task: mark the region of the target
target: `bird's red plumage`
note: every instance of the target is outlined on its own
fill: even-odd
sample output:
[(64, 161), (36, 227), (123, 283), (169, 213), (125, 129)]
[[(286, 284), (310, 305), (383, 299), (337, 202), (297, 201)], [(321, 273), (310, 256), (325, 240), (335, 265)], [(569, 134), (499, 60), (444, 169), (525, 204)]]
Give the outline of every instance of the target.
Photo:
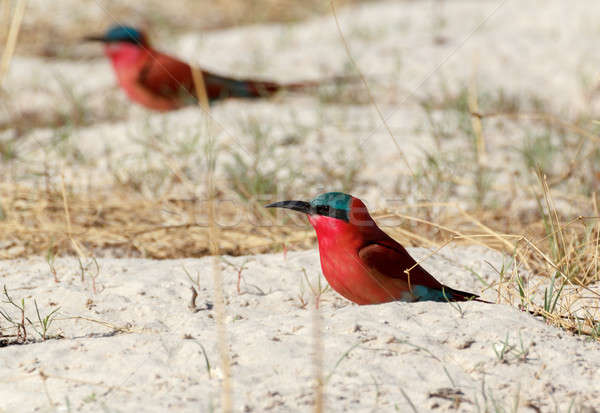
[[(195, 102), (196, 98), (196, 90), (193, 79), (191, 67), (187, 64), (173, 57), (152, 49), (149, 45), (140, 45), (127, 42), (107, 43), (106, 54), (111, 60), (121, 86), (132, 100), (150, 109), (161, 111), (173, 110)], [(294, 89), (316, 85), (310, 82), (284, 85), (274, 82), (249, 79), (236, 79), (215, 74), (201, 69), (208, 99), (212, 101), (229, 97), (240, 97), (247, 98), (268, 96), (283, 88)]]
[[(415, 286), (422, 286), (434, 290), (446, 290), (450, 301), (456, 301), (474, 298), (476, 295), (452, 289), (440, 283), (414, 260), (403, 247), (379, 228), (369, 214), (364, 204), (358, 198), (352, 198), (351, 202), (349, 222), (323, 215), (309, 215), (308, 219), (316, 230), (323, 273), (332, 288), (346, 298), (358, 304), (374, 304), (398, 300), (415, 301), (421, 298), (413, 293)], [(410, 277), (404, 272), (409, 269)]]
[(191, 69), (189, 65), (172, 57), (150, 49), (146, 55), (145, 62), (141, 67), (137, 82), (147, 90), (159, 97), (170, 99), (180, 102), (191, 101), (195, 100), (195, 90), (192, 73)]

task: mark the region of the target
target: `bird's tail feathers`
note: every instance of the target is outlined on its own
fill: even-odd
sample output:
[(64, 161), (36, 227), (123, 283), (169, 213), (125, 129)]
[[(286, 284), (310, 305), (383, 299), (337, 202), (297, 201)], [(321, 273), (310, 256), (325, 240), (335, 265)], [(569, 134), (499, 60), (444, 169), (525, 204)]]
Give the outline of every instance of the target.
[(350, 75), (346, 76), (340, 75), (342, 76), (334, 76), (329, 78), (316, 80), (295, 82), (291, 83), (285, 83), (281, 84), (281, 89), (289, 91), (300, 91), (304, 89), (316, 88), (321, 86), (330, 85), (334, 85), (354, 83), (360, 82), (361, 80), (360, 76), (356, 75)]
[(221, 84), (223, 88), (223, 93), (229, 96), (240, 97), (264, 97), (269, 96), (281, 90), (295, 92), (299, 92), (304, 90), (332, 84), (340, 84), (356, 82), (360, 80), (359, 76), (338, 76), (326, 79), (285, 83), (281, 83), (255, 79), (241, 79), (227, 78), (220, 76), (211, 74), (212, 78), (217, 82)]
[(443, 292), (448, 301), (475, 301), (490, 304), (494, 303), (479, 298), (479, 296), (475, 294), (458, 290), (445, 286), (443, 288)]

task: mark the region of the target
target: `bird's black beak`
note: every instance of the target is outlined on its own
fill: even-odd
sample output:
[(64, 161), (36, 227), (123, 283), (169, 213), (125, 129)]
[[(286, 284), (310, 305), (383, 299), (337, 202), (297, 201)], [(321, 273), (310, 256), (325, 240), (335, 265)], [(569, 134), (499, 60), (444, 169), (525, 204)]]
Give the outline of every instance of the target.
[(269, 204), (264, 207), (271, 208), (284, 208), (308, 214), (313, 214), (313, 209), (310, 203), (303, 201), (291, 200), (286, 201), (282, 201)]
[(104, 43), (108, 41), (107, 40), (105, 37), (96, 35), (92, 35), (90, 36), (86, 36), (82, 38), (82, 41), (89, 42), (100, 42)]

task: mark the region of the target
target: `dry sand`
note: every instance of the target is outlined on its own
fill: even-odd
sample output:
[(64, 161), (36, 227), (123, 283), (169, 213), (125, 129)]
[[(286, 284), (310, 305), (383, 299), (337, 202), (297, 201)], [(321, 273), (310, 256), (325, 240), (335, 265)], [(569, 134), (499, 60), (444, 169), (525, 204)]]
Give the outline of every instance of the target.
[[(0, 263), (0, 274), (14, 299), (25, 298), (30, 317), (34, 298), (44, 314), (59, 305), (61, 313), (50, 331), (65, 338), (3, 348), (0, 364), (3, 411), (65, 411), (67, 404), (74, 411), (209, 411), (220, 406), (219, 389), (222, 377), (216, 343), (214, 310), (206, 308), (213, 298), (209, 258), (165, 261), (100, 259), (98, 274), (92, 266), (81, 283), (77, 260), (64, 258), (54, 262), (60, 283), (55, 283), (45, 260), (35, 259)], [(511, 411), (517, 402), (521, 411), (593, 411), (600, 398), (600, 350), (597, 343), (570, 335), (510, 306), (468, 302), (457, 307), (440, 303), (392, 303), (375, 306), (355, 306), (328, 290), (321, 298), (322, 336), (327, 411), (411, 411), (411, 401), (419, 411)], [(302, 272), (316, 286), (320, 271), (316, 251), (244, 257), (226, 257), (221, 261), (227, 305), (227, 321), (236, 411), (309, 411), (314, 402), (312, 306), (303, 307), (301, 300), (312, 301)], [(485, 260), (500, 269), (502, 255), (477, 247), (442, 250), (442, 254), (425, 261), (425, 266), (441, 280), (463, 289), (480, 292), (483, 288), (475, 273), (488, 283), (498, 277)], [(201, 276), (196, 312), (189, 310), (191, 284), (183, 268), (193, 277)], [(131, 331), (122, 333), (91, 321), (70, 317), (85, 317)], [(240, 294), (235, 291), (240, 267), (242, 274)], [(417, 258), (428, 252), (424, 249), (411, 250)], [(96, 293), (92, 293), (91, 276), (96, 275)], [(484, 298), (495, 299), (494, 291), (484, 291)], [(202, 347), (211, 365), (208, 370)], [(44, 383), (40, 371), (48, 377)]]
[[(82, 283), (77, 259), (59, 258), (55, 263), (59, 283), (55, 283), (45, 259), (35, 258), (0, 262), (0, 279), (14, 299), (25, 298), (28, 317), (35, 319), (34, 298), (43, 315), (60, 306), (50, 333), (64, 339), (0, 348), (0, 411), (212, 411), (220, 407), (221, 372), (215, 334), (214, 310), (205, 308), (213, 299), (210, 258), (167, 261), (98, 259), (99, 271), (90, 262)], [(321, 307), (326, 403), (326, 411), (488, 411), (595, 412), (600, 404), (600, 349), (598, 343), (566, 333), (510, 306), (468, 303), (456, 307), (438, 303), (396, 303), (358, 308), (329, 291), (324, 294)], [(600, 2), (580, 1), (567, 5), (564, 1), (456, 1), (448, 2), (386, 2), (343, 9), (338, 17), (359, 66), (372, 81), (373, 93), (407, 157), (416, 163), (436, 147), (416, 99), (462, 89), (475, 73), (479, 90), (500, 91), (524, 100), (534, 96), (567, 116), (581, 115), (596, 103), (593, 87), (598, 78), (600, 59), (595, 40), (600, 34)], [(76, 46), (85, 60), (76, 62), (16, 56), (5, 84), (10, 99), (0, 103), (0, 122), (20, 111), (71, 110), (75, 102), (84, 102), (86, 111), (108, 121), (68, 130), (68, 136), (57, 144), (57, 130), (42, 128), (21, 137), (16, 144), (22, 158), (10, 167), (10, 177), (34, 184), (43, 163), (54, 178), (64, 171), (68, 182), (113, 185), (115, 168), (123, 176), (147, 173), (138, 165), (163, 165), (165, 156), (148, 150), (147, 141), (154, 134), (168, 137), (163, 144), (167, 153), (193, 138), (202, 124), (197, 107), (161, 115), (128, 104), (104, 58), (89, 60), (89, 46)], [(314, 401), (312, 311), (301, 300), (310, 301), (310, 289), (303, 280), (303, 268), (313, 282), (321, 274), (316, 251), (256, 256), (223, 259), (235, 411), (310, 411)], [(370, 104), (325, 103), (314, 96), (286, 95), (259, 102), (230, 101), (213, 106), (212, 115), (224, 129), (216, 138), (242, 150), (252, 142), (244, 124), (250, 119), (268, 127), (277, 144), (292, 139), (296, 144), (276, 147), (275, 156), (304, 170), (291, 191), (308, 196), (332, 185), (321, 179), (315, 148), (341, 148), (340, 157), (350, 161), (362, 156), (367, 166), (361, 170), (359, 195), (371, 206), (385, 206), (398, 199), (397, 178), (406, 173), (401, 157)], [(324, 77), (346, 72), (348, 60), (331, 16), (292, 25), (266, 25), (206, 33), (191, 33), (168, 41), (156, 39), (157, 46), (211, 69), (241, 75), (256, 75), (286, 81)], [(495, 252), (477, 247), (447, 248), (424, 263), (436, 277), (454, 287), (480, 293), (485, 288), (473, 272), (489, 283), (499, 279), (487, 262), (499, 268), (510, 262)], [(509, 128), (487, 129), (489, 163), (497, 168), (499, 183), (511, 176), (523, 135)], [(182, 268), (200, 279), (197, 313), (189, 309), (191, 283)], [(201, 151), (188, 158), (191, 176), (204, 174)], [(443, 148), (460, 153), (468, 144), (449, 137)], [(415, 191), (401, 194), (402, 201), (413, 202), (425, 195)], [(484, 298), (496, 300), (496, 289), (483, 291)], [(243, 267), (240, 295), (236, 290), (239, 269)], [(7, 139), (14, 132), (7, 129), (0, 136)], [(414, 250), (416, 256), (426, 255), (426, 250)], [(90, 283), (96, 275), (96, 293)], [(2, 309), (17, 314), (2, 302)], [(336, 158), (328, 152), (325, 161)]]

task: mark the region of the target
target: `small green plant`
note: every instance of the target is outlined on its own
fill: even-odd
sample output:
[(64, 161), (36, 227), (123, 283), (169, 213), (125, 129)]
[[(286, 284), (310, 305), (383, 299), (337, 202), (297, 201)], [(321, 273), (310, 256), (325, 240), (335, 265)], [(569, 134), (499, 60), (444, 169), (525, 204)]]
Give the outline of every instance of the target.
[(344, 359), (348, 357), (351, 352), (361, 344), (360, 340), (347, 349), (338, 359), (332, 369), (329, 373), (325, 378), (324, 380), (324, 384), (327, 384), (335, 372), (338, 367)]
[[(507, 333), (504, 341), (499, 343), (494, 344), (492, 347), (496, 355), (498, 360), (502, 362), (506, 362), (505, 356), (512, 350), (513, 346), (509, 344), (509, 334)], [(500, 348), (498, 345), (496, 344), (500, 344)]]
[(205, 364), (209, 380), (210, 379), (212, 379), (211, 370), (211, 366), (205, 347), (199, 341), (195, 340), (194, 342), (200, 347), (205, 361)]
[(521, 302), (520, 307), (525, 310), (527, 309), (527, 302), (524, 283), (524, 280), (520, 273), (517, 273), (515, 280)]
[(200, 272), (197, 272), (195, 278), (193, 277), (192, 276), (185, 266), (185, 265), (182, 264), (182, 268), (187, 277), (192, 284), (194, 286), (200, 289)]
[(464, 317), (465, 311), (461, 304), (457, 301), (452, 301), (448, 296), (444, 288), (442, 288), (442, 295), (444, 299), (451, 307), (452, 308), (457, 311), (461, 319)]
[(414, 413), (418, 413), (419, 412), (415, 405), (409, 397), (408, 395), (403, 388), (399, 387), (401, 388), (399, 389), (401, 393), (409, 405), (411, 409)]
[(525, 347), (520, 331), (519, 334), (519, 346), (514, 345), (510, 343), (509, 337), (509, 333), (507, 331), (506, 337), (503, 342), (495, 343), (492, 347), (494, 352), (498, 360), (503, 363), (509, 363), (509, 356), (512, 356), (512, 360), (527, 361), (529, 353), (529, 347)]
[(86, 403), (93, 403), (97, 401), (97, 397), (96, 393), (92, 393), (90, 394), (84, 398), (83, 397), (83, 402)]
[(9, 313), (0, 309), (0, 315), (11, 324), (17, 328), (17, 340), (23, 342), (27, 341), (26, 321), (40, 337), (44, 341), (49, 338), (48, 333), (49, 328), (55, 320), (60, 307), (58, 307), (43, 317), (36, 300), (34, 298), (34, 305), (39, 326), (39, 329), (33, 321), (25, 315), (26, 307), (24, 298), (22, 298), (19, 305), (9, 294), (6, 285), (4, 285), (3, 292), (6, 299), (6, 303), (10, 304), (18, 310), (20, 317), (20, 321), (15, 321)]
[(47, 338), (47, 334), (51, 324), (52, 324), (55, 319), (57, 312), (61, 309), (58, 307), (43, 317), (41, 315), (36, 300), (34, 300), (35, 310), (36, 308), (36, 314), (42, 331), (37, 330), (37, 329), (32, 322), (28, 320), (34, 329), (40, 336), (44, 342)]
[[(80, 278), (83, 283), (85, 280), (85, 276), (86, 272), (90, 272), (90, 279), (91, 277), (92, 283), (92, 290), (95, 295), (97, 293), (96, 284), (96, 280), (100, 273), (100, 267), (95, 257), (92, 257), (90, 261), (86, 264), (84, 264), (81, 258), (77, 254), (77, 259), (79, 264), (80, 274)], [(91, 267), (93, 263), (94, 270), (95, 271), (91, 272)]]
[(11, 324), (17, 328), (17, 340), (23, 342), (27, 342), (27, 331), (25, 325), (25, 302), (24, 297), (18, 305), (10, 296), (7, 289), (6, 285), (4, 285), (3, 290), (4, 295), (7, 301), (4, 301), (16, 308), (19, 312), (20, 316), (20, 321), (16, 321), (12, 318), (8, 312), (0, 310), (0, 315), (5, 319)]
[(519, 332), (519, 348), (516, 354), (517, 358), (523, 361), (526, 361), (528, 357), (529, 353), (529, 347), (525, 347), (522, 336), (520, 330)]
[(558, 301), (560, 297), (564, 287), (566, 283), (564, 281), (561, 285), (557, 290), (555, 285), (557, 276), (559, 276), (558, 272), (554, 272), (550, 279), (550, 283), (549, 287), (545, 288), (544, 293), (544, 306), (543, 304), (544, 311), (550, 314), (554, 313)]
[(498, 400), (490, 389), (486, 389), (485, 382), (486, 381), (482, 380), (481, 387), (481, 392), (483, 403), (481, 406), (479, 396), (477, 394), (474, 398), (474, 403), (477, 409), (477, 412), (488, 413), (519, 413), (520, 397), (520, 384), (517, 388), (512, 405), (505, 406), (505, 400)]

